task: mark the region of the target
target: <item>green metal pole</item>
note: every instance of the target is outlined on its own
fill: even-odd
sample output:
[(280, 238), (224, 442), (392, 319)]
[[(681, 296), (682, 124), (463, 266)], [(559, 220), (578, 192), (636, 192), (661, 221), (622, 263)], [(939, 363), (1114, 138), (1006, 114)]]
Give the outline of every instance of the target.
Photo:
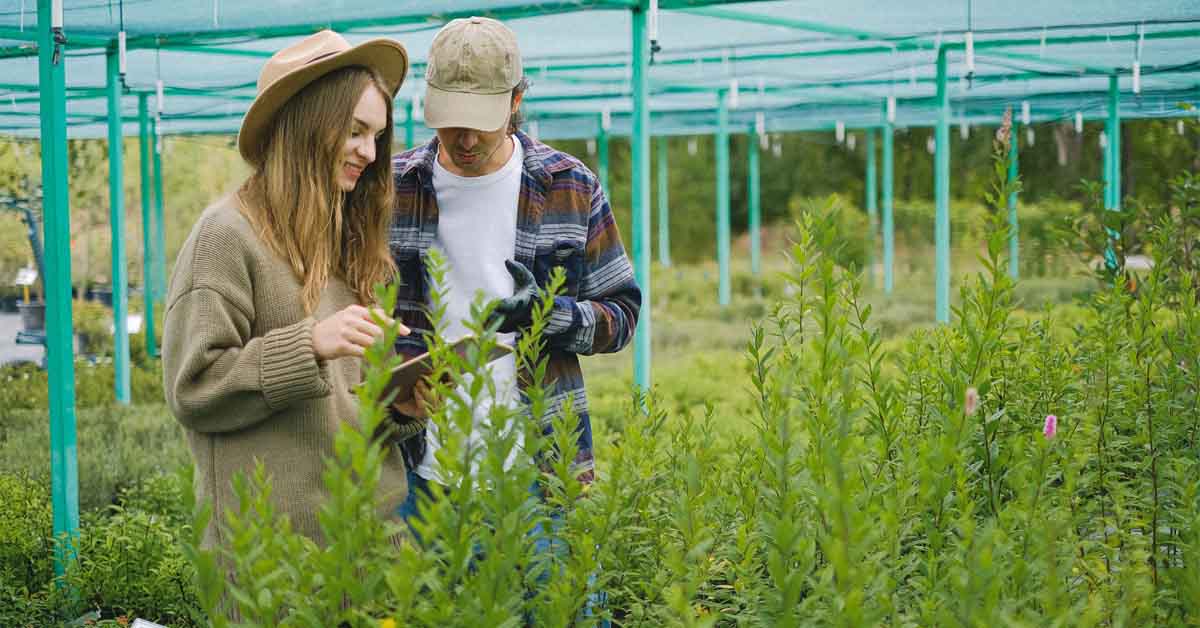
[[(1013, 280), (1017, 280), (1019, 276), (1019, 229), (1017, 209), (1018, 199), (1015, 189), (1009, 195), (1007, 200), (1009, 215), (1009, 227), (1010, 231), (1009, 246), (1009, 274)], [(1010, 185), (1019, 177), (1019, 167), (1018, 163), (1019, 155), (1019, 125), (1014, 122), (1010, 136), (1010, 148), (1007, 178)]]
[[(1104, 147), (1103, 155), (1104, 205), (1105, 209), (1111, 210), (1116, 205), (1113, 201), (1112, 186), (1112, 153), (1110, 149), (1111, 142)], [(1111, 135), (1112, 125), (1111, 101), (1108, 105), (1110, 109), (1105, 124), (1105, 133), (1106, 137)]]
[(1120, 116), (1119, 112), (1120, 98), (1118, 76), (1112, 75), (1109, 80), (1107, 136), (1106, 152), (1108, 156), (1108, 163), (1107, 188), (1109, 192), (1109, 203), (1106, 208), (1118, 211), (1121, 209), (1121, 167), (1120, 144)]
[[(49, 391), (52, 507), (54, 538), (76, 539), (79, 525), (77, 444), (76, 435), (71, 275), (65, 80), (65, 44), (57, 44), (55, 34), (61, 35), (61, 29), (52, 29), (52, 0), (38, 0), (37, 9), (42, 173), (43, 190), (45, 273), (43, 287), (47, 303), (46, 322), (46, 344)], [(55, 573), (61, 576), (74, 556), (71, 543), (56, 544)]]
[(935, 254), (936, 271), (935, 276), (936, 320), (940, 323), (949, 323), (950, 253), (950, 230), (949, 209), (950, 131), (949, 126), (950, 112), (949, 97), (947, 87), (947, 49), (943, 47), (938, 50), (937, 63), (937, 86), (936, 101), (938, 109), (935, 137), (936, 144), (935, 163), (935, 202), (936, 206), (935, 229)]
[(865, 176), (866, 208), (869, 221), (867, 268), (867, 276), (869, 284), (873, 286), (875, 282), (876, 266), (877, 235), (878, 229), (877, 201), (878, 193), (877, 189), (876, 166), (875, 129), (867, 129), (865, 146), (866, 152), (866, 169)]
[(405, 150), (410, 150), (414, 148), (415, 140), (414, 102), (411, 98), (406, 102), (405, 131)]
[(602, 121), (598, 127), (596, 142), (597, 148), (598, 170), (597, 174), (601, 187), (607, 194), (609, 191), (608, 181), (609, 177), (609, 157), (608, 132)]
[(669, 141), (667, 137), (660, 137), (657, 143), (658, 148), (657, 169), (658, 225), (658, 237), (659, 261), (662, 266), (667, 267), (671, 266), (670, 247), (669, 195), (669, 167), (668, 158)]
[(154, 282), (153, 229), (151, 206), (151, 154), (148, 103), (149, 94), (141, 93), (138, 100), (140, 189), (141, 193), (143, 290), (147, 354), (152, 357), (158, 357), (155, 316), (154, 293)]
[[(1119, 111), (1120, 99), (1118, 77), (1114, 74), (1109, 77), (1108, 112), (1106, 127), (1107, 142), (1105, 149), (1104, 169), (1105, 181), (1105, 209), (1111, 211), (1120, 211), (1120, 169), (1119, 136), (1120, 132)], [(1119, 237), (1119, 232), (1109, 229), (1109, 244), (1105, 252), (1106, 266), (1115, 271), (1119, 266), (1112, 243), (1113, 239)]]
[[(632, 10), (632, 110), (631, 163), (633, 258), (636, 280), (642, 292), (642, 305), (635, 334), (635, 386), (648, 391), (651, 384), (651, 327), (652, 301), (650, 266), (651, 262), (650, 247), (650, 114), (648, 72), (649, 47), (646, 10), (644, 4)], [(607, 192), (607, 141), (603, 127), (598, 145), (602, 159), (602, 184)]]
[(760, 176), (760, 152), (758, 134), (755, 132), (747, 135), (748, 159), (747, 165), (748, 175), (747, 187), (748, 195), (748, 202), (751, 270), (753, 275), (760, 275), (761, 253), (761, 199)]
[(152, 126), (155, 134), (153, 141), (153, 165), (154, 203), (155, 214), (153, 222), (155, 229), (154, 255), (156, 268), (154, 274), (156, 281), (156, 297), (161, 301), (166, 296), (165, 243), (163, 207), (164, 200), (163, 187), (162, 144), (166, 140), (159, 135), (158, 123), (156, 120)]
[(893, 145), (894, 135), (893, 123), (887, 122), (883, 130), (882, 141), (882, 207), (883, 255), (883, 285), (885, 294), (891, 294), (894, 286), (894, 223), (893, 219), (894, 165), (894, 149)]
[(124, 172), (122, 142), (121, 90), (118, 49), (114, 46), (106, 51), (107, 82), (108, 136), (111, 248), (112, 265), (111, 278), (113, 322), (114, 328), (114, 390), (117, 403), (126, 404), (130, 403), (130, 353), (127, 323), (128, 297), (128, 283), (125, 242), (125, 215), (123, 181)]
[(718, 124), (716, 140), (716, 192), (717, 254), (719, 270), (718, 301), (721, 306), (728, 306), (731, 300), (730, 269), (730, 200), (729, 195), (730, 183), (729, 144), (729, 116), (726, 90), (722, 89), (717, 91), (718, 109)]

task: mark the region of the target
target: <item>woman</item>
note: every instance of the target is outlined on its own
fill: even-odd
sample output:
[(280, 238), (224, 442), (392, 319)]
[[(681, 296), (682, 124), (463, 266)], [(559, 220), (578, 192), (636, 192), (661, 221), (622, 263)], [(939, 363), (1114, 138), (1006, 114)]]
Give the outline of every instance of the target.
[[(261, 460), (273, 482), (272, 500), (298, 532), (323, 543), (317, 513), (326, 496), (322, 486), (323, 459), (334, 456), (333, 442), (340, 423), (357, 417), (357, 402), (351, 390), (361, 379), (361, 355), (383, 333), (371, 316), (372, 286), (395, 275), (387, 239), (393, 192), (389, 160), (392, 126), (392, 99), (407, 70), (406, 50), (394, 40), (374, 40), (353, 47), (333, 31), (323, 31), (277, 53), (266, 63), (258, 81), (258, 92), (238, 132), (239, 151), (254, 171), (236, 192), (203, 211), (176, 260), (165, 315), (163, 360), (166, 395), (171, 411), (184, 426), (195, 462), (197, 498), (212, 501), (215, 522), (225, 521), (221, 511), (237, 506), (230, 481), (237, 474), (250, 474)], [(381, 514), (392, 514), (405, 496), (405, 472), (399, 455), (388, 455), (380, 485)], [(206, 545), (221, 544), (219, 524), (208, 526)]]

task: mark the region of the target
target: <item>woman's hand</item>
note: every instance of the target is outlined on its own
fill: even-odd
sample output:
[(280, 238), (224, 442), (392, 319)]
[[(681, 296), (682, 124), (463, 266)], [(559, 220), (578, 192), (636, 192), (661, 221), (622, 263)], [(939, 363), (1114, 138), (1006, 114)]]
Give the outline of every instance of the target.
[[(351, 305), (314, 325), (312, 333), (313, 352), (319, 360), (331, 360), (343, 357), (363, 357), (366, 349), (378, 339), (383, 337), (384, 331), (376, 322), (376, 318), (386, 326), (396, 325), (396, 322), (379, 308), (369, 308), (358, 305)], [(398, 334), (407, 335), (411, 332), (406, 326), (399, 324)]]
[(435, 410), (440, 400), (429, 385), (426, 379), (422, 378), (415, 384), (413, 396), (405, 401), (392, 403), (393, 407), (401, 413), (407, 416), (419, 419), (427, 418), (431, 412)]

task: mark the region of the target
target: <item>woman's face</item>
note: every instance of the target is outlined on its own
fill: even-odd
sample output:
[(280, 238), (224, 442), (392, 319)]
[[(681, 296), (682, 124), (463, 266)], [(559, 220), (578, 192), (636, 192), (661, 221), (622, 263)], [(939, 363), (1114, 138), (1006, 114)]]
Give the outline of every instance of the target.
[(353, 191), (364, 169), (376, 160), (376, 141), (383, 133), (387, 124), (387, 104), (382, 94), (374, 85), (370, 85), (363, 92), (353, 112), (353, 121), (350, 133), (346, 139), (340, 154), (341, 162), (337, 170), (336, 181), (340, 190), (347, 193)]

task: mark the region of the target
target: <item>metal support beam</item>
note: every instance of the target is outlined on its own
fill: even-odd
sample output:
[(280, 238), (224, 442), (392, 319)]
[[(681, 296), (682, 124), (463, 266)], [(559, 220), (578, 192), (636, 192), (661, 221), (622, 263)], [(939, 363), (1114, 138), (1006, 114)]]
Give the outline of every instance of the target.
[[(1121, 200), (1120, 183), (1120, 116), (1119, 112), (1120, 100), (1118, 76), (1114, 74), (1110, 76), (1108, 93), (1106, 131), (1107, 140), (1105, 148), (1104, 170), (1105, 186), (1105, 208), (1109, 211), (1120, 211)], [(1118, 270), (1118, 262), (1111, 241), (1121, 236), (1114, 230), (1109, 229), (1109, 244), (1105, 252), (1106, 267), (1113, 271)]]
[[(681, 12), (727, 20), (769, 25), (860, 41), (878, 41), (888, 45), (896, 46), (896, 50), (934, 50), (937, 43), (930, 38), (909, 38), (898, 40), (890, 33), (843, 27), (827, 23), (795, 19), (776, 14), (762, 14), (732, 9), (712, 7), (683, 8)], [(1092, 66), (1078, 61), (1051, 57), (1002, 52), (996, 56), (1028, 61), (1034, 61), (1043, 65), (1055, 65), (1068, 69), (1097, 69), (1098, 66)], [(1103, 70), (1110, 71), (1111, 67)]]
[[(131, 38), (128, 43), (129, 49), (179, 49), (218, 54), (244, 54), (241, 50), (206, 45), (211, 42), (223, 42), (238, 38), (268, 39), (282, 37), (305, 36), (324, 28), (330, 28), (342, 32), (375, 27), (427, 24), (427, 15), (403, 15), (367, 20), (352, 20), (289, 25), (277, 27), (224, 29), (166, 35), (150, 34)], [(711, 16), (746, 21), (763, 21), (773, 25), (822, 33), (862, 41), (866, 38), (882, 38), (890, 40), (871, 44), (859, 44), (852, 48), (828, 49), (814, 52), (822, 57), (850, 54), (876, 54), (934, 49), (935, 43), (929, 37), (891, 40), (888, 35), (814, 22), (805, 22), (778, 16), (761, 16), (744, 12), (739, 14), (720, 8), (708, 9), (691, 5), (672, 6), (660, 1), (660, 9), (701, 13), (705, 10), (725, 13)], [(1052, 46), (1106, 42), (1134, 41), (1140, 36), (1136, 33), (1107, 33), (1097, 34), (1020, 38), (1009, 35), (993, 40), (975, 41), (977, 51), (992, 48)], [(508, 10), (488, 12), (498, 19), (525, 17), (535, 14), (575, 10), (575, 5), (566, 2), (555, 10), (532, 12), (521, 6)], [(1189, 39), (1200, 35), (1200, 29), (1187, 28), (1143, 33), (1144, 40), (1171, 39)], [(109, 45), (110, 38), (72, 34), (72, 43), (79, 46), (100, 48)], [(9, 27), (0, 29), (0, 39), (29, 40), (33, 31)], [(1071, 59), (1042, 58), (1039, 54), (1039, 62), (1072, 68), (1089, 66)], [(630, 8), (637, 0), (599, 3), (591, 8)], [(470, 12), (438, 14), (441, 21), (470, 16)], [(687, 56), (676, 60), (662, 60), (667, 63), (692, 63), (694, 58)], [(578, 65), (551, 65), (548, 70), (576, 69)], [(943, 45), (963, 46), (961, 42), (943, 42)], [(413, 68), (419, 71), (422, 64), (414, 63)], [(262, 53), (245, 53), (245, 56), (257, 56)], [(612, 67), (625, 67), (623, 62)]]
[[(858, 40), (885, 39), (886, 37), (857, 29), (841, 27), (835, 25), (786, 17), (778, 14), (763, 14), (724, 8), (706, 6), (681, 9), (680, 12), (720, 19), (787, 28)], [(931, 43), (923, 45), (927, 47), (932, 47)], [(730, 24), (729, 28), (737, 28)]]
[[(1018, 193), (1014, 190), (1009, 193), (1007, 201), (1009, 216), (1009, 276), (1014, 280), (1019, 279), (1019, 229), (1017, 208), (1018, 200)], [(1009, 162), (1008, 166), (1007, 179), (1010, 185), (1019, 177), (1019, 125), (1014, 121), (1010, 137)]]
[[(223, 29), (194, 30), (166, 35), (162, 34), (148, 34), (130, 38), (130, 48), (170, 47), (209, 42), (221, 42), (239, 38), (270, 39), (288, 37), (303, 37), (323, 29), (330, 29), (342, 33), (401, 26), (428, 26), (431, 15), (423, 11), (369, 18), (359, 18), (336, 20), (324, 20), (306, 23), (293, 23), (276, 26), (239, 27)], [(488, 15), (500, 20), (509, 20), (539, 15), (545, 15), (578, 10), (578, 5), (574, 3), (565, 3), (558, 5), (527, 5), (518, 3), (508, 7), (498, 7), (487, 11)], [(437, 21), (444, 23), (456, 18), (476, 15), (480, 11), (466, 6), (439, 12), (434, 16)], [(637, 0), (603, 0), (589, 3), (589, 7), (596, 9), (630, 9), (638, 6)], [(671, 4), (664, 2), (659, 6), (664, 9), (672, 8)]]
[(138, 94), (139, 150), (140, 188), (141, 204), (142, 236), (143, 291), (146, 346), (148, 356), (158, 357), (155, 314), (154, 273), (155, 263), (153, 241), (154, 228), (152, 220), (151, 175), (151, 145), (148, 94)]
[(405, 150), (412, 150), (415, 146), (415, 120), (414, 103), (412, 99), (406, 100), (405, 109), (406, 113), (404, 130), (405, 134)]
[(936, 146), (935, 161), (935, 203), (936, 207), (935, 224), (935, 315), (937, 323), (948, 323), (950, 311), (949, 303), (950, 289), (950, 220), (949, 215), (950, 171), (950, 108), (947, 84), (947, 47), (939, 48), (937, 59), (937, 84), (936, 101), (938, 114), (935, 135)]
[(1121, 207), (1121, 167), (1120, 144), (1120, 98), (1118, 76), (1112, 75), (1109, 80), (1108, 105), (1108, 114), (1106, 126), (1106, 150), (1105, 187), (1106, 209), (1119, 211)]
[(153, 145), (153, 158), (154, 210), (155, 214), (153, 222), (155, 227), (154, 244), (155, 277), (156, 281), (155, 289), (156, 297), (160, 302), (166, 297), (165, 245), (163, 203), (164, 205), (162, 155), (162, 151), (165, 138), (160, 135), (159, 123), (155, 120), (150, 127), (154, 130)]
[[(891, 294), (894, 286), (894, 223), (893, 219), (894, 165), (894, 131), (893, 124), (888, 121), (882, 131), (882, 221), (883, 257), (883, 287), (885, 294)], [(886, 103), (884, 117), (886, 121)]]
[(658, 243), (659, 261), (662, 266), (667, 267), (671, 266), (670, 249), (669, 184), (669, 137), (658, 137), (657, 180), (658, 212)]
[[(650, 112), (648, 71), (649, 51), (649, 36), (647, 26), (647, 13), (643, 5), (632, 10), (632, 113), (631, 164), (633, 259), (636, 280), (642, 292), (642, 305), (635, 334), (634, 385), (647, 392), (651, 384), (650, 372), (652, 339), (651, 330), (652, 299), (650, 265), (651, 258), (650, 251)], [(603, 183), (607, 191), (607, 137), (602, 123), (601, 138), (605, 141), (597, 143), (602, 157)]]
[(760, 176), (760, 154), (759, 137), (756, 131), (747, 135), (747, 164), (748, 222), (751, 271), (753, 275), (759, 275), (761, 268), (761, 199)]
[(123, 161), (121, 101), (121, 83), (118, 49), (112, 46), (106, 51), (108, 132), (111, 251), (111, 277), (114, 354), (114, 395), (118, 404), (130, 404), (130, 351), (127, 324), (128, 298), (128, 272), (126, 259), (125, 214), (123, 181), (124, 173)]
[[(41, 37), (40, 20), (39, 16), (39, 28), (26, 28), (0, 27), (0, 39), (36, 42), (40, 48), (43, 44)], [(70, 43), (77, 48), (102, 48), (108, 46), (112, 41), (106, 37), (85, 35), (73, 33), (70, 37)], [(63, 51), (64, 57), (66, 52), (64, 47)]]
[[(37, 0), (38, 62), (40, 93), (44, 247), (46, 273), (43, 284), (46, 303), (46, 343), (49, 392), (52, 506), (54, 538), (77, 539), (79, 524), (78, 499), (78, 475), (75, 406), (68, 177), (68, 150), (66, 133), (65, 52), (61, 28), (52, 28), (52, 0)], [(72, 543), (55, 544), (55, 574), (62, 575), (73, 556)]]
[(730, 187), (728, 91), (723, 89), (717, 91), (718, 109), (718, 126), (715, 140), (716, 164), (716, 212), (717, 234), (717, 258), (719, 269), (718, 294), (718, 303), (722, 306), (730, 305), (731, 298), (730, 259)]
[[(1112, 191), (1112, 153), (1109, 149), (1110, 145), (1106, 144), (1102, 149), (1102, 158), (1103, 200), (1104, 208), (1110, 210), (1114, 207)], [(1111, 131), (1112, 124), (1111, 113), (1111, 94), (1106, 92), (1106, 114), (1104, 119), (1105, 125), (1102, 140), (1107, 138)]]
[(869, 222), (867, 268), (866, 274), (869, 285), (874, 286), (876, 279), (877, 250), (878, 246), (877, 234), (879, 229), (877, 209), (877, 203), (878, 193), (877, 189), (875, 135), (874, 129), (865, 129), (866, 140), (865, 145), (866, 154), (865, 177), (865, 203)]
[[(607, 194), (609, 191), (609, 150), (608, 131), (605, 126), (602, 118), (598, 125), (598, 129), (596, 139), (598, 166), (596, 173), (602, 188)], [(648, 94), (644, 97), (648, 100)]]

